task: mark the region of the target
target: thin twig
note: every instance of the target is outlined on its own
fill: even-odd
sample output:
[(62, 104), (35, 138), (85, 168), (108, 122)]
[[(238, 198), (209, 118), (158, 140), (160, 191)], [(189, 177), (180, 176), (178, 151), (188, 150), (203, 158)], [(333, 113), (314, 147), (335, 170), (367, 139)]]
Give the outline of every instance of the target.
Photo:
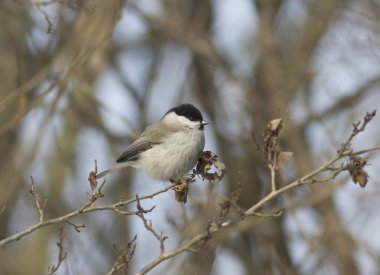
[(150, 219), (149, 221), (145, 218), (144, 214), (148, 213), (152, 211), (154, 207), (153, 207), (149, 210), (147, 210), (143, 209), (140, 203), (140, 200), (136, 194), (137, 208), (137, 216), (142, 220), (145, 227), (148, 231), (152, 233), (155, 238), (160, 242), (160, 254), (164, 254), (165, 252), (164, 242), (168, 237), (163, 235), (163, 233), (158, 234), (153, 227), (152, 222)]
[(59, 241), (57, 244), (59, 251), (57, 260), (57, 264), (48, 267), (48, 272), (47, 274), (51, 275), (55, 273), (59, 268), (62, 262), (66, 259), (68, 253), (64, 252), (63, 243), (63, 227), (61, 227), (60, 230), (59, 237)]
[(0, 215), (1, 215), (5, 212), (6, 208), (6, 204), (4, 204), (0, 211)]
[[(302, 185), (313, 182), (313, 177), (324, 171), (327, 171), (329, 167), (337, 161), (347, 156), (352, 155), (359, 155), (367, 153), (378, 150), (380, 150), (380, 145), (377, 145), (370, 148), (355, 152), (346, 152), (341, 154), (339, 153), (328, 161), (306, 175), (275, 191), (270, 193), (255, 204), (245, 211), (245, 216), (256, 216), (258, 215), (257, 211), (264, 206), (267, 202), (272, 200), (276, 198), (280, 195), (290, 190)], [(224, 222), (217, 227), (215, 226), (208, 227), (206, 231), (197, 235), (190, 240), (186, 243), (170, 252), (162, 253), (158, 256), (152, 261), (141, 269), (137, 274), (141, 275), (145, 274), (164, 261), (174, 257), (186, 251), (191, 251), (192, 247), (199, 242), (211, 237), (215, 233), (219, 231), (240, 221), (240, 220), (234, 221), (229, 220)]]
[[(128, 205), (134, 202), (136, 202), (136, 198), (127, 200), (123, 199), (113, 204), (101, 206), (90, 206), (93, 204), (93, 200), (91, 197), (81, 208), (73, 211), (67, 214), (53, 219), (41, 221), (38, 223), (23, 230), (0, 241), (0, 247), (14, 241), (20, 240), (23, 237), (32, 233), (40, 228), (48, 226), (53, 224), (57, 224), (69, 221), (72, 218), (80, 215), (86, 213), (98, 211), (114, 211), (116, 208)], [(163, 189), (148, 195), (143, 196), (139, 197), (139, 200), (151, 199), (156, 196), (169, 190), (172, 189), (173, 185), (168, 186)]]
[(283, 214), (283, 210), (279, 210), (273, 213), (266, 214), (257, 212), (253, 212), (252, 215), (255, 216), (265, 218), (274, 217), (278, 217), (282, 215)]
[(276, 189), (275, 179), (276, 177), (276, 165), (277, 167), (276, 162), (274, 158), (274, 164), (268, 164), (269, 170), (270, 168), (271, 182), (271, 189), (273, 193)]
[(133, 257), (135, 251), (137, 235), (135, 235), (133, 239), (129, 242), (127, 244), (124, 248), (122, 247), (118, 247), (118, 246), (114, 244), (113, 247), (115, 252), (118, 256), (116, 260), (111, 268), (111, 269), (105, 274), (110, 275), (114, 274), (121, 269), (124, 269), (125, 273), (128, 269), (129, 263)]
[(35, 204), (39, 213), (39, 219), (40, 223), (44, 221), (44, 209), (46, 205), (47, 201), (45, 198), (43, 206), (42, 204), (41, 206), (39, 196), (38, 194), (35, 190), (35, 186), (34, 179), (31, 175), (31, 186), (29, 190), (29, 191), (33, 197), (35, 202)]
[(350, 148), (352, 139), (360, 133), (364, 131), (367, 125), (376, 115), (376, 109), (371, 112), (367, 112), (363, 120), (363, 124), (360, 120), (356, 123), (352, 123), (353, 128), (351, 133), (349, 137), (345, 143), (343, 143), (340, 150), (338, 150), (338, 154), (344, 154)]
[(70, 224), (69, 225), (73, 226), (77, 233), (80, 233), (80, 229), (83, 228), (85, 228), (85, 225), (83, 224), (77, 224), (70, 222), (72, 221), (67, 220), (66, 223)]

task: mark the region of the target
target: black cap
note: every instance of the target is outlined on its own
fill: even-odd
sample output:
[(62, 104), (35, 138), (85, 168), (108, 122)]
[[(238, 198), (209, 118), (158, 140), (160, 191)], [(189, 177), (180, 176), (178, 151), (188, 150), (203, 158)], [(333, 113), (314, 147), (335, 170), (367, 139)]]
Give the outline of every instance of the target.
[(171, 112), (175, 112), (178, 116), (183, 116), (187, 118), (192, 121), (198, 121), (203, 122), (203, 117), (201, 113), (194, 105), (190, 104), (184, 104), (177, 106), (169, 110), (165, 115)]

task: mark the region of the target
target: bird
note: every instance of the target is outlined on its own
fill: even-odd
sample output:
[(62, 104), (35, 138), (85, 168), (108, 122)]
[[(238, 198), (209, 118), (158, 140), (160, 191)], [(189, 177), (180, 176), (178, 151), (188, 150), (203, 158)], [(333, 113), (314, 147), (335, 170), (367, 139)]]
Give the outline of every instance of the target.
[(201, 112), (193, 104), (185, 103), (170, 109), (164, 114), (160, 120), (148, 126), (140, 136), (131, 144), (127, 148), (116, 160), (116, 164), (104, 171), (96, 175), (97, 180), (102, 178), (110, 173), (129, 166), (145, 171), (153, 179), (165, 181), (174, 181), (179, 179), (191, 170), (195, 166), (200, 155), (203, 151), (205, 145), (204, 126), (209, 123), (204, 120)]

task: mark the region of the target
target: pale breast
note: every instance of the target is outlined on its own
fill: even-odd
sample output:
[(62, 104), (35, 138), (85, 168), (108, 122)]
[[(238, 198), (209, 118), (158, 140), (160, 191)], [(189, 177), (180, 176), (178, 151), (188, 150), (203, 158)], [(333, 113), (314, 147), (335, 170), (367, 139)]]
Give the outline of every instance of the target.
[(200, 154), (203, 150), (205, 143), (204, 135), (203, 131), (196, 129), (189, 129), (185, 131), (180, 131), (172, 134), (163, 142), (140, 154), (139, 160), (137, 166), (145, 171), (153, 178), (162, 180), (177, 179), (190, 171), (195, 165)]

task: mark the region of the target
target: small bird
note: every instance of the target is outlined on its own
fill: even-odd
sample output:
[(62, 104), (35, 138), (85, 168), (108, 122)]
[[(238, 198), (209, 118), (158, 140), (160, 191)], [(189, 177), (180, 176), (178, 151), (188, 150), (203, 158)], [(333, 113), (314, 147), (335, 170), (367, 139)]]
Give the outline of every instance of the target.
[(154, 179), (161, 180), (176, 180), (188, 173), (190, 169), (194, 167), (200, 154), (203, 150), (205, 145), (204, 126), (209, 123), (204, 121), (201, 113), (196, 107), (191, 104), (182, 104), (171, 109), (159, 120), (146, 128), (139, 138), (132, 143), (120, 156), (117, 160), (117, 164), (102, 172), (96, 175), (96, 179), (100, 179), (110, 173), (125, 167), (130, 166), (144, 170), (150, 176)]

